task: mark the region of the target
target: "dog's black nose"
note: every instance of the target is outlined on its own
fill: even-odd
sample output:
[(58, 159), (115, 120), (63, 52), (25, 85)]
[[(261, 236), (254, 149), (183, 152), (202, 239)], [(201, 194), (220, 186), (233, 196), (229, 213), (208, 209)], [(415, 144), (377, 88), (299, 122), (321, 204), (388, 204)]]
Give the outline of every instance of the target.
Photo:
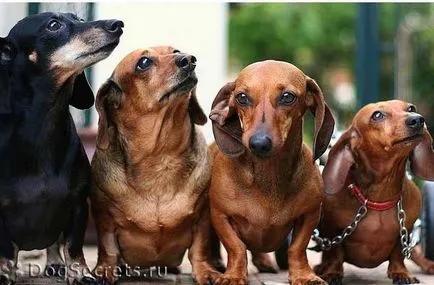
[(253, 153), (259, 156), (265, 156), (269, 154), (272, 148), (272, 141), (270, 137), (266, 135), (262, 134), (257, 134), (252, 136), (249, 140), (249, 147)]
[(418, 115), (412, 115), (407, 118), (405, 124), (410, 128), (418, 130), (422, 128), (424, 126), (425, 120), (423, 116), (416, 114)]
[(107, 20), (106, 23), (106, 30), (110, 32), (116, 32), (120, 30), (120, 29), (124, 27), (124, 23), (122, 21), (118, 20)]
[(182, 69), (186, 71), (192, 71), (195, 69), (197, 60), (195, 56), (189, 55), (182, 55), (178, 57), (177, 57), (175, 61), (177, 66)]

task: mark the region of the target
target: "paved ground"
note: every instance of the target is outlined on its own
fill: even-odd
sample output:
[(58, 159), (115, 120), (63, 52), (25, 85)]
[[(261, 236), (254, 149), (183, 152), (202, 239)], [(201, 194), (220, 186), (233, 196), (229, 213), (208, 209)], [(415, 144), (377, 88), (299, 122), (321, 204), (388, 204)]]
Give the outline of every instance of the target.
[[(386, 277), (387, 262), (374, 269), (361, 269), (345, 263), (345, 275), (344, 284), (351, 285), (381, 285), (386, 284), (390, 285), (391, 281)], [(185, 285), (190, 284), (194, 284), (188, 273), (192, 271), (187, 259), (184, 259), (181, 268), (184, 274), (176, 275), (170, 274), (163, 278), (151, 280), (132, 280), (119, 282), (119, 284), (126, 285), (131, 285), (146, 284), (144, 285), (180, 284)], [(288, 284), (287, 279), (287, 274), (284, 270), (277, 274), (258, 274), (255, 268), (249, 264), (249, 284), (254, 285), (258, 285), (262, 284), (269, 285)], [(19, 259), (21, 264), (25, 265), (30, 263), (43, 265), (45, 261), (45, 252), (33, 251), (32, 252), (20, 253)], [(41, 278), (26, 278), (20, 277), (17, 284), (48, 285), (53, 284), (66, 284), (55, 279)], [(414, 273), (417, 278), (419, 278), (422, 284), (434, 285), (434, 276), (423, 275), (417, 266), (408, 261), (407, 265), (410, 271)], [(85, 255), (89, 266), (93, 268), (96, 263), (97, 252), (95, 247), (85, 247)], [(319, 262), (320, 254), (309, 251), (308, 255), (311, 265), (315, 265)]]

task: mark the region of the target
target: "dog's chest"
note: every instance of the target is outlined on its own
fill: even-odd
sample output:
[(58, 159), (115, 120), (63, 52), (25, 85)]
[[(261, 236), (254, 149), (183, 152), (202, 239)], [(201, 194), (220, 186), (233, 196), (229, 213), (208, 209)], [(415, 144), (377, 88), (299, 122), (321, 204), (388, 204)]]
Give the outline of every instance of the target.
[(168, 230), (172, 228), (181, 226), (182, 224), (191, 223), (194, 217), (196, 203), (197, 199), (189, 193), (178, 193), (174, 195), (144, 196), (137, 195), (128, 203), (129, 207), (124, 207), (123, 210), (124, 214), (120, 217), (118, 222), (120, 225), (128, 227), (133, 226), (140, 228), (142, 230), (149, 232)]
[(194, 226), (200, 214), (197, 208), (198, 199), (189, 193), (180, 193), (173, 196), (145, 197), (137, 196), (133, 199), (135, 203), (129, 202), (130, 207), (123, 207), (123, 213), (118, 212), (114, 215), (117, 226), (117, 238), (125, 259), (129, 262), (136, 262), (141, 265), (146, 266), (159, 263), (169, 265), (177, 266), (182, 258), (184, 252), (192, 244)]
[[(366, 267), (371, 267), (376, 266), (388, 258), (393, 248), (399, 239), (399, 225), (395, 208), (382, 212), (371, 210), (359, 224), (355, 232), (345, 241), (346, 255), (348, 261), (359, 266)], [(352, 222), (351, 221), (352, 217), (347, 217), (345, 223), (343, 220), (339, 221), (340, 227), (342, 228)]]
[(279, 199), (278, 197), (272, 198), (267, 195), (263, 197), (257, 194), (253, 196), (245, 195), (236, 199), (237, 204), (229, 210), (229, 220), (231, 224), (240, 235), (243, 241), (247, 244), (249, 249), (254, 250), (268, 251), (275, 250), (281, 243), (291, 229), (296, 218), (293, 211), (288, 207), (285, 199)]
[(2, 216), (8, 225), (8, 230), (12, 238), (21, 249), (28, 249), (43, 248), (47, 246), (55, 240), (68, 221), (71, 214), (71, 209), (75, 202), (74, 197), (68, 187), (66, 179), (56, 178), (53, 177), (45, 179), (38, 177), (27, 177), (21, 179), (20, 186), (9, 191), (1, 191), (2, 195), (0, 197), (2, 212)]

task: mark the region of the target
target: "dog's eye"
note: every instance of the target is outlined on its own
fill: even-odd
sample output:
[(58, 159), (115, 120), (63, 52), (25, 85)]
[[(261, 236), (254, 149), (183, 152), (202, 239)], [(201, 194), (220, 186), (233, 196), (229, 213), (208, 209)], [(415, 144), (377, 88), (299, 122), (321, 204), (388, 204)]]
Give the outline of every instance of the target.
[(380, 121), (384, 119), (385, 118), (385, 114), (383, 112), (379, 111), (376, 111), (372, 114), (371, 119), (374, 121)]
[(47, 27), (47, 31), (48, 30), (52, 32), (59, 30), (62, 26), (60, 22), (56, 20), (52, 20), (48, 23)]
[(250, 100), (248, 96), (244, 93), (241, 93), (237, 94), (235, 98), (239, 105), (243, 106), (247, 106), (250, 105)]
[(416, 112), (416, 107), (412, 105), (411, 104), (408, 108), (408, 112)]
[(148, 67), (152, 65), (153, 61), (150, 58), (146, 57), (142, 57), (139, 61), (137, 65), (137, 69), (140, 70), (144, 70), (148, 68)]
[(180, 50), (174, 50), (173, 53), (180, 53)]
[(290, 105), (294, 103), (297, 98), (293, 93), (289, 92), (284, 92), (280, 97), (279, 102), (280, 104), (285, 105)]

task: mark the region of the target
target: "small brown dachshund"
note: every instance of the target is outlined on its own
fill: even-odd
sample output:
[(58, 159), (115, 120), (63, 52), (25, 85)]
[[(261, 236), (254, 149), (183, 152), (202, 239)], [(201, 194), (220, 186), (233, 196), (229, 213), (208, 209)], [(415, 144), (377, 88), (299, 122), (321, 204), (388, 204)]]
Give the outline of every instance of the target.
[(195, 74), (196, 58), (170, 47), (157, 47), (133, 51), (119, 63), (110, 79), (102, 86), (97, 95), (96, 104), (100, 117), (96, 152), (92, 162), (94, 185), (92, 195), (92, 208), (98, 232), (98, 262), (94, 274), (99, 277), (102, 284), (113, 284), (116, 279), (115, 274), (105, 274), (105, 268), (113, 268), (122, 263), (139, 267), (162, 266), (177, 267), (181, 262), (188, 248), (194, 277), (199, 284), (204, 284), (215, 279), (220, 274), (211, 267), (208, 254), (210, 248), (208, 244), (211, 227), (207, 194), (211, 175), (211, 169), (206, 142), (201, 132), (195, 125), (204, 125), (207, 119), (199, 105), (195, 93), (197, 79)]
[[(213, 103), (210, 116), (217, 145), (210, 146), (214, 159), (210, 192), (210, 201), (212, 222), (219, 238), (228, 252), (228, 263), (226, 273), (216, 280), (215, 284), (247, 284), (247, 266), (246, 249), (256, 252), (269, 252), (275, 250), (281, 245), (292, 229), (293, 237), (288, 251), (289, 269), (289, 279), (292, 284), (326, 284), (323, 280), (316, 276), (308, 263), (306, 251), (312, 233), (319, 221), (321, 204), (323, 197), (323, 184), (319, 168), (313, 163), (327, 148), (334, 126), (334, 119), (324, 100), (322, 92), (316, 82), (307, 76), (298, 68), (288, 63), (270, 60), (252, 64), (243, 69), (236, 80), (225, 85), (218, 93)], [(303, 142), (302, 134), (303, 116), (308, 109), (315, 115), (314, 156)]]
[(434, 155), (432, 147), (432, 139), (426, 128), (424, 118), (416, 112), (414, 105), (396, 100), (367, 105), (358, 112), (354, 118), (351, 127), (344, 133), (330, 152), (328, 162), (323, 173), (326, 195), (323, 206), (323, 213), (320, 224), (321, 235), (330, 239), (340, 234), (351, 223), (362, 204), (366, 204), (367, 212), (354, 231), (342, 243), (332, 247), (330, 251), (324, 251), (321, 264), (315, 268), (316, 273), (331, 284), (342, 284), (344, 261), (360, 267), (369, 268), (375, 267), (389, 260), (388, 277), (392, 279), (394, 284), (402, 284), (419, 283), (417, 279), (411, 276), (404, 264), (403, 246), (401, 245), (400, 228), (397, 215), (398, 202), (402, 204), (406, 217), (402, 220), (409, 233), (419, 215), (421, 206), (421, 194), (416, 185), (406, 177), (406, 164), (409, 159), (412, 172), (419, 178), (434, 180)]

